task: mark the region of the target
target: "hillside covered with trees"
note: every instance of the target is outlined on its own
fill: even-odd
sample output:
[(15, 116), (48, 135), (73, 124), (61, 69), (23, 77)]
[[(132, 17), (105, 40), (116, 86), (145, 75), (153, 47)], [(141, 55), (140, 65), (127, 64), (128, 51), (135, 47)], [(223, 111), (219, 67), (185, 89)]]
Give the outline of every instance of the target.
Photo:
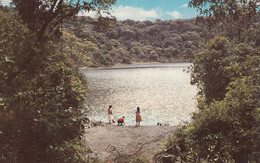
[[(200, 36), (204, 30), (207, 22), (200, 23), (196, 23), (196, 19), (162, 21), (157, 19), (155, 22), (147, 21), (136, 21), (130, 20), (120, 21), (110, 24), (110, 26), (105, 29), (101, 29), (94, 25), (92, 19), (88, 17), (75, 17), (64, 24), (64, 30), (77, 38), (81, 42), (87, 41), (92, 44), (94, 48), (91, 54), (86, 54), (90, 62), (77, 62), (77, 64), (92, 66), (106, 66), (120, 63), (127, 64), (138, 62), (165, 62), (188, 61), (192, 58), (197, 48), (201, 46), (202, 41)], [(82, 60), (83, 59), (78, 59), (77, 61)]]

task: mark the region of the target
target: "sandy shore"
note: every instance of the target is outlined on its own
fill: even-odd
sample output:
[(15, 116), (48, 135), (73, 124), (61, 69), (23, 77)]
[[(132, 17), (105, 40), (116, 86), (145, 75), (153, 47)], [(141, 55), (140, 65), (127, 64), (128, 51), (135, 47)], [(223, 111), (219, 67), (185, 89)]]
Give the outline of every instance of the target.
[(92, 151), (92, 155), (95, 155), (100, 158), (104, 162), (108, 162), (106, 161), (111, 160), (119, 154), (115, 152), (115, 156), (111, 151), (112, 146), (116, 148), (120, 155), (131, 154), (135, 153), (142, 147), (139, 153), (140, 155), (146, 157), (151, 163), (154, 154), (158, 152), (162, 146), (162, 143), (166, 141), (174, 129), (174, 126), (142, 126), (138, 127), (132, 126), (118, 126), (115, 124), (102, 123), (97, 126), (93, 126), (86, 129), (86, 134), (84, 135), (84, 139)]

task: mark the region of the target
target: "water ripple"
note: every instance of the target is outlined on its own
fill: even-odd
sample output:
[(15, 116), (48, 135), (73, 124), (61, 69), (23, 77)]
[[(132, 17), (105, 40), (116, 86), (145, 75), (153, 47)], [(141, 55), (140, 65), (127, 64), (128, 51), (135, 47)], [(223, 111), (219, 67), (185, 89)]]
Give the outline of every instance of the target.
[(90, 111), (89, 118), (96, 120), (107, 121), (107, 109), (109, 105), (113, 105), (113, 112), (115, 117), (126, 116), (126, 124), (131, 125), (135, 124), (135, 112), (138, 105), (141, 109), (141, 113), (143, 120), (140, 124), (147, 125), (154, 125), (158, 122), (166, 122), (170, 124), (175, 125), (182, 121), (189, 120), (191, 113), (196, 110), (196, 96), (197, 90), (195, 86), (191, 86), (189, 82), (190, 78), (190, 75), (182, 70), (187, 69), (188, 63), (172, 63), (170, 64), (152, 64), (138, 65), (118, 66), (105, 69), (90, 69), (82, 70), (87, 77), (89, 90), (87, 95), (88, 97), (86, 104)]

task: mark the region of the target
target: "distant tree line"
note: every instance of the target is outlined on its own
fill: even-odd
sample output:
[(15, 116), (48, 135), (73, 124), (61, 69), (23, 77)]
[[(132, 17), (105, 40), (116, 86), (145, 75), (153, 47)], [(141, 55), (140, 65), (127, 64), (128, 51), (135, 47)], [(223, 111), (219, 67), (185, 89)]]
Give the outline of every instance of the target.
[(85, 39), (94, 44), (96, 48), (89, 57), (92, 63), (90, 66), (106, 66), (121, 63), (129, 64), (135, 62), (164, 62), (187, 61), (194, 57), (194, 54), (198, 48), (202, 45), (201, 35), (206, 25), (206, 20), (204, 23), (196, 24), (196, 19), (180, 20), (173, 20), (167, 21), (157, 20), (154, 22), (148, 21), (136, 21), (132, 20), (118, 21), (107, 28), (102, 30), (93, 24), (93, 19), (86, 17), (75, 17), (63, 25), (65, 31), (74, 35), (81, 40)]

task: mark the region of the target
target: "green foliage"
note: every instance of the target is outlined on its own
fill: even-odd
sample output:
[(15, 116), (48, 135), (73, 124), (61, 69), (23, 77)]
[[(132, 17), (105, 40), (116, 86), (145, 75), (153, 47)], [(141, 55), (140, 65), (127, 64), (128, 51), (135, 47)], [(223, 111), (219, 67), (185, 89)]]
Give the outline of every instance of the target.
[(159, 152), (154, 156), (154, 160), (157, 162), (176, 162), (178, 161), (178, 157), (181, 157), (182, 160), (187, 162), (189, 159), (189, 158), (185, 156), (188, 155), (189, 147), (189, 145), (187, 141), (188, 140), (187, 137), (188, 132), (186, 132), (187, 128), (187, 125), (184, 125), (180, 126), (180, 125), (174, 130), (174, 134), (170, 137), (165, 145), (165, 148)]
[(216, 37), (209, 42), (205, 50), (201, 52), (196, 54), (191, 69), (191, 84), (196, 84), (200, 90), (199, 94), (206, 100), (206, 103), (210, 103), (214, 100), (212, 99), (219, 100), (223, 99), (227, 90), (226, 88), (231, 81), (243, 76), (253, 75), (253, 74), (257, 73), (259, 65), (257, 62), (259, 57), (259, 50), (245, 43), (241, 43), (237, 44), (231, 43), (225, 38), (221, 37)]
[(62, 50), (67, 56), (66, 57), (70, 58), (73, 63), (78, 66), (92, 66), (93, 64), (93, 62), (91, 60), (91, 53), (95, 52), (97, 50), (95, 45), (89, 41), (88, 41), (85, 39), (80, 39), (75, 36), (75, 35), (65, 32), (64, 31), (62, 37), (63, 41), (63, 45)]
[[(85, 162), (85, 156), (86, 152), (81, 141), (81, 137), (84, 133), (84, 125), (88, 119), (85, 114), (85, 109), (84, 105), (87, 87), (85, 78), (79, 71), (76, 64), (88, 64), (90, 57), (89, 52), (96, 48), (91, 43), (83, 39), (79, 39), (68, 33), (61, 31), (61, 24), (65, 19), (75, 15), (81, 10), (92, 11), (97, 11), (99, 16), (101, 16), (100, 11), (107, 11), (116, 0), (96, 1), (69, 1), (57, 0), (51, 1), (13, 0), (12, 2), (14, 9), (6, 10), (1, 7), (0, 16), (0, 114), (0, 162)], [(63, 34), (64, 37), (59, 37)]]
[(225, 34), (225, 35), (232, 39), (245, 40), (243, 34), (248, 31), (249, 27), (251, 27), (255, 21), (256, 16), (259, 11), (259, 0), (233, 0), (229, 1), (225, 0), (191, 0), (188, 5), (195, 8), (199, 11), (200, 15), (199, 19), (206, 17), (207, 19), (208, 25), (211, 29), (214, 28), (214, 32)]
[[(225, 1), (219, 0), (215, 1), (197, 0), (192, 0), (189, 4), (200, 10), (202, 15), (208, 16), (209, 25), (215, 28), (224, 27), (225, 29), (221, 34), (217, 32), (213, 39), (206, 44), (205, 49), (195, 55), (191, 69), (191, 83), (197, 85), (199, 89), (198, 107), (199, 111), (193, 114), (191, 121), (181, 125), (176, 129), (163, 150), (155, 156), (155, 160), (159, 162), (174, 162), (178, 160), (186, 162), (259, 162), (260, 148), (259, 144), (260, 140), (260, 132), (259, 128), (260, 122), (259, 116), (260, 100), (260, 72), (260, 58), (259, 45), (257, 39), (259, 36), (259, 32), (256, 28), (259, 24), (257, 21), (254, 28), (251, 23), (256, 15), (254, 4), (260, 1)], [(230, 31), (229, 27), (233, 27), (234, 31)], [(226, 37), (220, 37), (219, 35), (228, 36)], [(238, 25), (240, 22), (242, 26)]]
[(80, 142), (81, 136), (84, 132), (84, 124), (87, 119), (84, 113), (84, 103), (86, 88), (86, 82), (83, 76), (73, 67), (64, 54), (59, 51), (58, 45), (51, 41), (42, 44), (34, 41), (35, 35), (27, 28), (18, 21), (0, 12), (0, 33), (1, 37), (0, 46), (0, 104), (0, 144), (1, 162), (83, 162), (85, 153)]
[[(53, 37), (61, 35), (60, 29), (60, 25), (64, 19), (77, 15), (80, 11), (84, 10), (88, 12), (93, 11), (97, 13), (98, 19), (97, 23), (100, 28), (107, 24), (107, 20), (116, 19), (110, 15), (109, 11), (110, 7), (116, 3), (116, 0), (105, 0), (107, 1), (93, 0), (90, 1), (86, 0), (82, 1), (78, 0), (74, 1), (52, 0), (41, 0), (37, 1), (31, 0), (12, 0), (12, 3), (17, 11), (22, 20), (27, 24), (29, 29), (37, 35), (37, 41), (45, 41), (50, 39)], [(106, 12), (110, 17), (103, 18), (101, 11)]]
[[(200, 32), (204, 31), (205, 24), (196, 24), (195, 19), (172, 21), (158, 21), (154, 22), (146, 21), (143, 22), (130, 20), (118, 21), (109, 28), (109, 30), (101, 30), (96, 28), (92, 23), (93, 19), (86, 17), (76, 17), (75, 19), (66, 21), (64, 25), (66, 31), (73, 32), (74, 35), (79, 38), (85, 38), (95, 44), (96, 44), (97, 50), (104, 57), (94, 57), (90, 59), (97, 66), (104, 66), (120, 63), (145, 62), (163, 62), (186, 61), (192, 58), (194, 53), (200, 46)], [(77, 24), (80, 28), (73, 28), (73, 24)], [(111, 58), (112, 62), (107, 59), (107, 58)]]
[[(69, 162), (67, 163), (74, 162), (85, 163), (86, 161), (85, 155), (86, 151), (85, 147), (82, 147), (82, 143), (81, 145), (78, 141), (74, 140), (71, 140), (73, 141), (66, 141), (62, 144), (61, 145), (54, 148), (50, 148), (52, 149), (49, 151), (52, 158), (51, 162), (61, 162), (59, 163)], [(69, 154), (71, 155), (68, 155)]]
[(205, 50), (195, 55), (195, 57), (193, 61), (193, 65), (191, 69), (192, 73), (191, 78), (191, 84), (195, 84), (199, 87), (200, 91), (199, 94), (205, 99), (207, 103), (211, 102), (213, 99), (220, 100), (224, 97), (226, 92), (226, 88), (230, 81), (230, 78), (225, 68), (230, 63), (227, 59), (229, 55), (229, 50), (227, 50), (231, 48), (231, 45), (228, 40), (222, 37), (216, 37), (216, 38), (210, 41)]
[[(259, 157), (260, 152), (259, 147), (259, 137), (260, 133), (259, 128), (259, 90), (260, 92), (259, 84), (257, 87), (251, 84), (252, 80), (247, 77), (245, 77), (232, 82), (231, 82), (228, 88), (229, 90), (222, 101), (215, 101), (199, 112), (194, 114), (190, 123), (180, 126), (175, 130), (173, 135), (169, 140), (164, 150), (156, 155), (155, 157), (158, 162), (166, 160), (173, 162), (180, 158), (185, 162), (200, 162), (204, 161), (209, 162), (248, 162), (246, 161), (255, 162), (260, 162)], [(257, 90), (258, 94), (255, 94)]]

